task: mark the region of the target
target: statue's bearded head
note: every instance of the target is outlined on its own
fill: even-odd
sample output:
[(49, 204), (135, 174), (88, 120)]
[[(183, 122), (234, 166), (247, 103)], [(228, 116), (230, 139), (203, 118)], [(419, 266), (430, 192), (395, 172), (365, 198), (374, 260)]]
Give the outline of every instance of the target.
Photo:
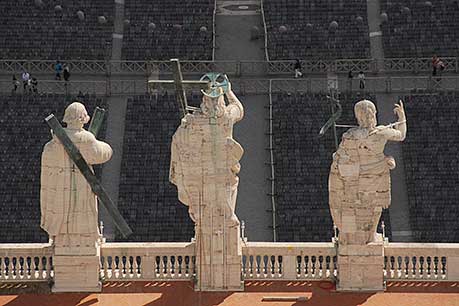
[(372, 102), (368, 100), (362, 100), (355, 104), (354, 111), (356, 117), (359, 125), (360, 127), (372, 129), (376, 127), (377, 122), (376, 115), (376, 108), (373, 102)]
[(90, 118), (90, 116), (88, 115), (84, 105), (78, 102), (74, 102), (71, 104), (66, 108), (63, 120), (70, 127), (83, 127), (83, 125), (89, 122)]
[(225, 109), (225, 102), (224, 97), (223, 95), (216, 98), (212, 98), (205, 95), (204, 95), (200, 106), (202, 111), (204, 115), (211, 117), (220, 117), (224, 115)]

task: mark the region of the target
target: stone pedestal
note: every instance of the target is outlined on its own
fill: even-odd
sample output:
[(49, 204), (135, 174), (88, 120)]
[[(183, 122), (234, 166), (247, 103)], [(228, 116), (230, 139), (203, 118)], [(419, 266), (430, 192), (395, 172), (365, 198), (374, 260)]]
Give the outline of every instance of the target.
[(55, 248), (55, 252), (53, 257), (54, 275), (54, 285), (51, 292), (101, 292), (101, 284), (99, 280), (100, 256), (100, 247), (98, 246), (90, 249), (87, 247), (81, 249), (86, 252), (79, 252), (78, 247), (66, 248)]
[(243, 283), (241, 279), (242, 250), (239, 226), (235, 227), (225, 227), (222, 215), (218, 216), (220, 209), (214, 208), (214, 214), (213, 227), (203, 225), (200, 232), (197, 226), (196, 241), (196, 249), (197, 281), (195, 288), (198, 291), (239, 291), (243, 290)]
[(338, 248), (338, 271), (339, 271), (337, 287), (338, 291), (384, 291), (383, 275), (384, 253), (383, 243), (378, 241), (363, 245), (340, 245)]

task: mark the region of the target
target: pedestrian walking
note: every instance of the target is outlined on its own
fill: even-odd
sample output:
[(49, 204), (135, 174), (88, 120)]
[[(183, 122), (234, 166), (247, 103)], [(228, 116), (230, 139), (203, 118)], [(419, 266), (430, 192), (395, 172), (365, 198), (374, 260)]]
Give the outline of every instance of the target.
[(359, 83), (359, 88), (363, 90), (364, 88), (365, 90), (365, 76), (363, 72), (364, 71), (360, 71), (358, 75)]
[(12, 84), (13, 88), (12, 89), (12, 93), (16, 93), (17, 89), (20, 84), (19, 79), (18, 81), (15, 75), (13, 75), (12, 78)]
[(65, 81), (68, 82), (70, 77), (70, 70), (68, 65), (66, 64), (64, 64), (63, 72), (63, 76)]
[(441, 72), (445, 69), (445, 65), (441, 59), (435, 54), (434, 54), (432, 58), (432, 76), (436, 77), (435, 76), (439, 75), (440, 78), (441, 76)]
[(63, 68), (63, 67), (60, 61), (57, 61), (55, 65), (55, 70), (56, 74), (55, 76), (55, 80), (61, 80), (61, 75)]
[(349, 90), (352, 91), (352, 87), (353, 73), (351, 69), (348, 73), (348, 78)]
[(26, 92), (27, 88), (30, 78), (30, 74), (26, 71), (24, 70), (21, 76), (23, 83), (23, 89), (24, 93)]
[(296, 59), (294, 66), (295, 74), (295, 78), (301, 77), (303, 76), (301, 63), (299, 59)]

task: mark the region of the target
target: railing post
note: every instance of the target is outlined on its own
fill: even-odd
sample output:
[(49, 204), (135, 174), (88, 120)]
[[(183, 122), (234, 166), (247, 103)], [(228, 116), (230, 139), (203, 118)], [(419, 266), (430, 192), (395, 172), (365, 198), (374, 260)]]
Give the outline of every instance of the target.
[(154, 277), (154, 260), (155, 260), (154, 256), (149, 256), (149, 254), (142, 256), (142, 260), (141, 269), (142, 279), (153, 279)]
[(237, 61), (236, 64), (236, 76), (239, 77), (241, 76), (241, 61)]
[(297, 279), (298, 272), (297, 269), (298, 262), (297, 261), (297, 257), (295, 256), (290, 255), (288, 256), (283, 256), (282, 258), (283, 272), (283, 279), (288, 280), (293, 280)]
[(111, 61), (107, 60), (106, 62), (105, 60), (105, 72), (107, 77), (110, 77), (111, 75)]
[(391, 84), (391, 77), (387, 77), (386, 80), (386, 93), (390, 93), (392, 91)]

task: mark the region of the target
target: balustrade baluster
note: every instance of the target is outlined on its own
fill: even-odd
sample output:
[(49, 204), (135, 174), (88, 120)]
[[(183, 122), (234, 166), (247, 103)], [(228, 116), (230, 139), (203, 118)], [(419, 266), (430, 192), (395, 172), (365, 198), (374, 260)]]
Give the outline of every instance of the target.
[(389, 274), (388, 271), (388, 257), (386, 256), (384, 256), (383, 271), (383, 275), (386, 279), (387, 278)]
[(107, 259), (107, 266), (106, 275), (108, 279), (114, 278), (113, 277), (113, 258), (112, 256), (108, 256)]
[(183, 278), (182, 263), (183, 265), (183, 256), (178, 256), (177, 259), (177, 269), (178, 267), (177, 273), (179, 278)]
[(277, 276), (280, 278), (282, 278), (284, 273), (283, 270), (283, 256), (278, 256), (277, 259), (278, 257), (276, 269)]
[(190, 276), (190, 258), (189, 256), (185, 256), (185, 276), (188, 277)]
[(120, 260), (119, 256), (115, 256), (114, 265), (115, 263), (114, 268), (114, 274), (113, 274), (116, 279), (120, 277)]
[(17, 259), (18, 258), (14, 257), (12, 259), (12, 271), (11, 269), (12, 273), (11, 274), (13, 279), (16, 279), (17, 277)]
[(128, 273), (127, 262), (127, 258), (126, 256), (122, 256), (121, 261), (122, 265), (121, 274), (120, 273), (121, 277), (122, 278), (126, 278)]
[(171, 269), (170, 273), (172, 278), (176, 278), (176, 260), (175, 256), (170, 256), (170, 265)]
[(140, 256), (136, 256), (135, 259), (135, 274), (136, 278), (143, 278), (142, 263), (142, 257)]
[(419, 259), (419, 264), (418, 268), (419, 266), (418, 273), (420, 279), (425, 278), (425, 260), (424, 256), (420, 256)]
[(99, 274), (102, 279), (106, 279), (107, 278), (106, 275), (106, 260), (105, 256), (100, 256), (100, 267)]
[(49, 258), (49, 262), (50, 272), (49, 277), (54, 278), (54, 271), (53, 258), (51, 255)]
[(269, 259), (267, 255), (263, 255), (265, 256), (262, 256), (262, 260), (261, 262), (262, 266), (262, 270), (263, 278), (266, 278), (268, 276), (269, 272)]
[(259, 255), (257, 255), (255, 259), (256, 265), (256, 278), (260, 278), (261, 272), (261, 256)]
[(10, 258), (8, 257), (4, 257), (4, 277), (5, 279), (9, 279), (10, 277)]
[(427, 278), (431, 278), (432, 276), (432, 260), (430, 256), (428, 256), (426, 260), (427, 264)]
[(134, 263), (134, 258), (133, 256), (129, 256), (129, 276), (130, 278), (134, 277), (134, 274), (137, 268), (137, 267), (134, 266), (135, 262)]
[(249, 276), (252, 278), (254, 275), (254, 259), (253, 255), (250, 255), (249, 260)]
[(446, 279), (447, 273), (446, 275), (447, 269), (447, 258), (445, 257), (441, 257), (441, 277), (442, 279)]
[(420, 263), (419, 262), (418, 257), (414, 256), (411, 258), (412, 264), (412, 278), (416, 279), (420, 279), (419, 268)]
[(167, 258), (168, 257), (164, 256), (161, 258), (160, 265), (160, 278), (165, 278), (167, 274)]
[(330, 256), (326, 256), (326, 270), (325, 277), (329, 278), (331, 274), (330, 268), (330, 264), (331, 260)]
[(402, 264), (403, 260), (401, 256), (398, 256), (397, 259), (397, 278), (402, 278), (403, 270)]
[(409, 278), (413, 276), (412, 270), (413, 272), (413, 266), (412, 262), (408, 256), (405, 256), (404, 259), (403, 265), (403, 269), (402, 278)]
[(337, 277), (338, 273), (338, 266), (337, 262), (338, 258), (337, 256), (333, 256), (333, 276), (336, 277)]
[[(26, 273), (27, 279), (31, 279), (33, 277), (32, 272), (33, 268), (32, 267), (32, 259), (30, 256), (26, 258)], [(4, 269), (0, 268), (0, 274), (2, 270)], [(1, 274), (0, 276), (1, 278)]]
[(314, 278), (316, 278), (318, 274), (316, 268), (317, 270), (317, 260), (316, 256), (311, 256), (311, 276)]
[(305, 270), (305, 276), (306, 278), (310, 278), (314, 277), (311, 275), (313, 274), (312, 271), (312, 261), (310, 257), (309, 256), (305, 256), (304, 258)]
[(19, 278), (23, 279), (25, 275), (24, 273), (25, 269), (24, 270), (25, 266), (24, 268), (25, 264), (25, 261), (23, 256), (22, 256), (20, 257), (19, 258)]
[(44, 261), (46, 266), (44, 267), (46, 268), (45, 277), (44, 277), (45, 279), (49, 279), (51, 274), (51, 269), (50, 258), (47, 257), (43, 257), (43, 261)]
[(247, 277), (247, 256), (245, 255), (242, 256), (242, 261), (241, 272), (244, 279)]
[(319, 256), (319, 262), (318, 273), (318, 277), (320, 278), (324, 275), (323, 270), (323, 260), (324, 260), (323, 256)]
[(196, 256), (192, 256), (192, 270), (193, 276), (196, 276)]
[(274, 256), (269, 257), (267, 256), (264, 257), (268, 260), (265, 261), (265, 265), (267, 272), (265, 277), (269, 278), (273, 278), (274, 276), (273, 270), (274, 268)]
[(394, 278), (395, 276), (395, 258), (396, 257), (392, 256), (390, 258), (390, 270), (391, 268), (390, 278)]
[(439, 261), (438, 257), (434, 257), (434, 278), (437, 279), (439, 275)]

